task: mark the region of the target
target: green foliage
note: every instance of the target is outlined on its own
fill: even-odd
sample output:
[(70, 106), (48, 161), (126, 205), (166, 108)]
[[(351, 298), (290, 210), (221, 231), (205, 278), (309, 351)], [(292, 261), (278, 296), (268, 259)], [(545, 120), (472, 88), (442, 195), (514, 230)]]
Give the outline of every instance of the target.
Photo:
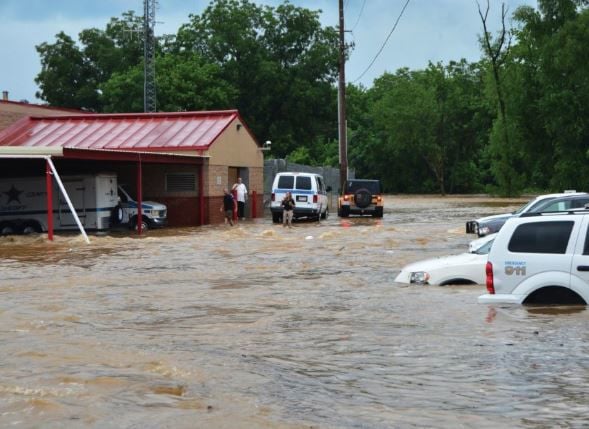
[[(421, 71), (404, 68), (378, 77), (371, 87), (347, 85), (348, 164), (359, 177), (380, 179), (386, 192), (441, 193), (489, 192), (512, 196), (524, 190), (553, 191), (569, 188), (589, 189), (589, 21), (588, 0), (538, 0), (538, 8), (519, 7), (512, 16), (517, 26), (511, 30), (513, 43), (507, 48), (499, 38), (490, 38), (480, 62), (454, 61), (431, 64)], [(159, 37), (156, 48), (157, 106), (162, 111), (238, 109), (259, 141), (272, 140), (272, 157), (288, 157), (289, 161), (313, 165), (339, 166), (337, 98), (338, 48), (337, 30), (320, 25), (320, 13), (285, 2), (275, 7), (263, 6), (252, 0), (212, 0), (201, 15), (192, 15), (176, 34)], [(52, 105), (101, 112), (141, 112), (143, 108), (143, 63), (142, 18), (128, 12), (106, 24), (105, 29), (87, 29), (79, 33), (77, 42), (63, 32), (56, 35), (55, 42), (37, 45), (42, 67), (36, 78), (40, 98)]]

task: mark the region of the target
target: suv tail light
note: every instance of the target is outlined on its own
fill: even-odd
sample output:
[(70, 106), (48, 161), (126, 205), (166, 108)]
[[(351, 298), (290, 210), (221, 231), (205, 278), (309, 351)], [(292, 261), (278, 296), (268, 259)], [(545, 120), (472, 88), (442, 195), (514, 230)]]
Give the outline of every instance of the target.
[(271, 201), (275, 201), (275, 193), (272, 193), (271, 196)]
[(346, 194), (343, 196), (343, 200), (345, 201), (349, 201), (350, 200), (350, 196)]
[(314, 204), (318, 203), (318, 197), (319, 196), (315, 195), (313, 197), (313, 202)]
[(493, 267), (491, 262), (487, 262), (486, 267), (486, 287), (489, 294), (495, 294), (494, 284), (493, 273)]

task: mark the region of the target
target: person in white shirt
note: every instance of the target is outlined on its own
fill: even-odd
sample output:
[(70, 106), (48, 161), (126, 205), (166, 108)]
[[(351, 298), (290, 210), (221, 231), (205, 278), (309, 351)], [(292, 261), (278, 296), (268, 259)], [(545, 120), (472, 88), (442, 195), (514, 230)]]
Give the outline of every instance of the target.
[(247, 189), (245, 185), (242, 181), (242, 177), (238, 177), (238, 182), (234, 184), (232, 188), (236, 193), (236, 198), (238, 206), (238, 218), (242, 220), (244, 219), (244, 215), (245, 203), (247, 200)]

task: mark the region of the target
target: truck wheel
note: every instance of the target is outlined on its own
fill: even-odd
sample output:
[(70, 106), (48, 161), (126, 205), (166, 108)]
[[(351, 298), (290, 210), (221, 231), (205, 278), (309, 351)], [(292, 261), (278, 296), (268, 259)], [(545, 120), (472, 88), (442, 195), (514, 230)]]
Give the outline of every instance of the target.
[(117, 225), (121, 223), (123, 220), (123, 210), (121, 206), (117, 205), (112, 209), (111, 214), (111, 222), (113, 225)]
[[(142, 225), (141, 223), (142, 232), (145, 232), (149, 230), (149, 224), (146, 219), (142, 219)], [(130, 223), (131, 228), (135, 230), (136, 231), (138, 230), (137, 217), (134, 217)]]

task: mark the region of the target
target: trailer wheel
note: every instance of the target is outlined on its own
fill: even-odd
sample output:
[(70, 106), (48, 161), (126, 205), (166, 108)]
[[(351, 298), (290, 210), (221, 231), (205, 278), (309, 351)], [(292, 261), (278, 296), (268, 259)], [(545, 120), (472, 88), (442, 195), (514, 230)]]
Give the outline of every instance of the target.
[(3, 222), (1, 223), (0, 224), (0, 235), (4, 236), (5, 235), (15, 234), (16, 232), (16, 226), (11, 222)]
[(27, 235), (35, 233), (39, 233), (42, 232), (41, 227), (38, 223), (33, 221), (29, 221), (24, 223), (21, 230), (22, 234)]

